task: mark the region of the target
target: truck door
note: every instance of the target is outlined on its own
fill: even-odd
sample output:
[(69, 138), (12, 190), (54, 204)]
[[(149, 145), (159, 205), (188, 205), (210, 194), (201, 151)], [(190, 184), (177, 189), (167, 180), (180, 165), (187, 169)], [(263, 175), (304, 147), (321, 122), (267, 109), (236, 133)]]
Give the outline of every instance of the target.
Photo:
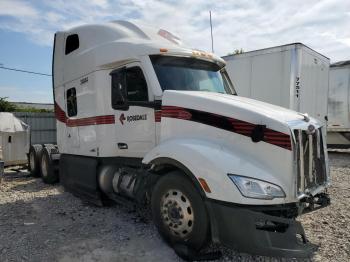
[(155, 127), (154, 104), (149, 98), (150, 98), (149, 90), (146, 79), (141, 67), (140, 63), (131, 63), (124, 67), (111, 71), (112, 85), (112, 106), (115, 111), (116, 127), (116, 141), (118, 153), (119, 156), (132, 157), (142, 157), (155, 146)]

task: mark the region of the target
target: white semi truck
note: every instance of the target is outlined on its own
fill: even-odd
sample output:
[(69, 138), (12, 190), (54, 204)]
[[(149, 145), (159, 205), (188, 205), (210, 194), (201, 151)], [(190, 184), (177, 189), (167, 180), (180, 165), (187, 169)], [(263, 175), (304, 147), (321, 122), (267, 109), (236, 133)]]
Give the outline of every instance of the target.
[(331, 63), (330, 72), (329, 90), (328, 107), (328, 113), (329, 119), (328, 126), (327, 143), (333, 148), (350, 148), (350, 61), (343, 61), (332, 64)]
[(302, 213), (328, 205), (330, 201), (326, 191), (330, 181), (325, 138), (325, 127), (320, 121), (302, 114), (273, 105), (237, 96), (233, 86), (226, 72), (224, 60), (212, 54), (183, 46), (179, 38), (165, 30), (142, 26), (123, 21), (117, 21), (98, 25), (85, 25), (55, 34), (53, 61), (53, 84), (57, 125), (57, 145), (32, 145), (30, 151), (30, 168), (33, 175), (40, 175), (46, 183), (61, 182), (67, 190), (100, 204), (109, 199), (124, 203), (132, 200), (143, 205), (149, 203), (155, 224), (163, 238), (177, 250), (187, 250), (196, 252), (210, 242), (220, 243), (244, 252), (265, 255), (296, 257), (308, 257), (314, 248), (307, 240), (301, 224), (294, 219)]
[(329, 72), (330, 59), (301, 43), (294, 43), (285, 45), (246, 52), (240, 54), (224, 56), (223, 59), (227, 62), (226, 69), (232, 81), (239, 96), (247, 97), (273, 104), (294, 110), (298, 112), (308, 113), (311, 116), (326, 124), (328, 118), (327, 116)]

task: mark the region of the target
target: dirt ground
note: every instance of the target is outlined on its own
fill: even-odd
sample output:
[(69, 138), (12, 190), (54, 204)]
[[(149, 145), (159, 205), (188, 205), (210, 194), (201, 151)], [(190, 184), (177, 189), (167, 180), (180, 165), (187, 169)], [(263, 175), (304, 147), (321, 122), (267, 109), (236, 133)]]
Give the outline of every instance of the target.
[[(83, 202), (69, 193), (65, 192), (60, 185), (51, 186), (42, 183), (41, 179), (29, 177), (25, 169), (19, 172), (12, 170), (7, 170), (0, 188), (0, 262), (11, 261), (181, 261), (176, 255), (160, 238), (151, 220), (142, 216), (133, 209), (117, 205), (106, 207), (97, 207)], [(308, 237), (311, 242), (320, 246), (311, 261), (350, 261), (350, 154), (330, 153), (332, 185), (329, 191), (331, 196), (332, 205), (300, 217)], [(220, 261), (297, 261), (291, 260), (254, 256), (240, 253), (219, 247), (224, 254)]]

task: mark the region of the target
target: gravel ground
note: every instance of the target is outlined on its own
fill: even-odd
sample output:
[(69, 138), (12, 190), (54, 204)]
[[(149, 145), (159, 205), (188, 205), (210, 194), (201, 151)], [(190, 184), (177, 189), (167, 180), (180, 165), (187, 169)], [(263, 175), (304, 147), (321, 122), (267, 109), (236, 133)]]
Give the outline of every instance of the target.
[[(6, 170), (5, 178), (0, 186), (0, 262), (11, 261), (181, 261), (174, 252), (160, 238), (153, 224), (150, 219), (141, 215), (133, 209), (118, 205), (107, 207), (96, 207), (84, 202), (63, 190), (61, 186), (57, 185), (52, 186), (43, 184), (40, 179), (29, 177), (26, 171), (19, 172)], [(308, 237), (311, 242), (320, 246), (311, 261), (350, 261), (350, 154), (340, 154), (330, 153), (331, 166), (332, 186), (329, 191), (331, 195), (332, 205), (300, 217)], [(219, 247), (225, 253), (220, 261), (289, 261), (291, 260), (254, 256), (239, 253)]]

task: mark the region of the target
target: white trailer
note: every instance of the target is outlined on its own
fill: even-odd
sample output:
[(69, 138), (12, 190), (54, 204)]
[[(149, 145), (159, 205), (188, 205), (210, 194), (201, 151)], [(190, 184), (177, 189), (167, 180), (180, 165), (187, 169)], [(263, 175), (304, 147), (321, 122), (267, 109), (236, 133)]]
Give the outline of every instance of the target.
[(192, 49), (182, 45), (180, 39), (166, 30), (142, 26), (123, 21), (96, 25), (87, 25), (56, 33), (53, 60), (53, 84), (57, 125), (58, 145), (32, 146), (30, 150), (31, 170), (34, 175), (41, 175), (46, 183), (61, 182), (66, 189), (101, 204), (107, 198), (123, 203), (134, 202), (151, 207), (154, 222), (161, 235), (181, 257), (188, 259), (205, 259), (197, 251), (210, 242), (220, 243), (244, 252), (293, 257), (308, 257), (314, 248), (307, 242), (302, 226), (294, 218), (300, 214), (329, 204), (329, 198), (325, 191), (329, 183), (329, 172), (326, 146), (324, 142), (325, 126), (319, 121), (284, 108), (242, 97), (237, 96), (225, 69), (225, 62), (221, 58), (209, 53)]
[(301, 43), (295, 43), (286, 45), (257, 50), (234, 55), (230, 55), (223, 57), (227, 64), (226, 69), (239, 96), (248, 97), (294, 110), (298, 112), (306, 113), (326, 124), (327, 118), (327, 105), (328, 93), (329, 71), (329, 59)]
[(350, 148), (350, 61), (342, 61), (331, 65), (330, 70), (329, 92), (328, 105), (328, 113), (329, 119), (328, 126), (327, 143), (333, 148)]

